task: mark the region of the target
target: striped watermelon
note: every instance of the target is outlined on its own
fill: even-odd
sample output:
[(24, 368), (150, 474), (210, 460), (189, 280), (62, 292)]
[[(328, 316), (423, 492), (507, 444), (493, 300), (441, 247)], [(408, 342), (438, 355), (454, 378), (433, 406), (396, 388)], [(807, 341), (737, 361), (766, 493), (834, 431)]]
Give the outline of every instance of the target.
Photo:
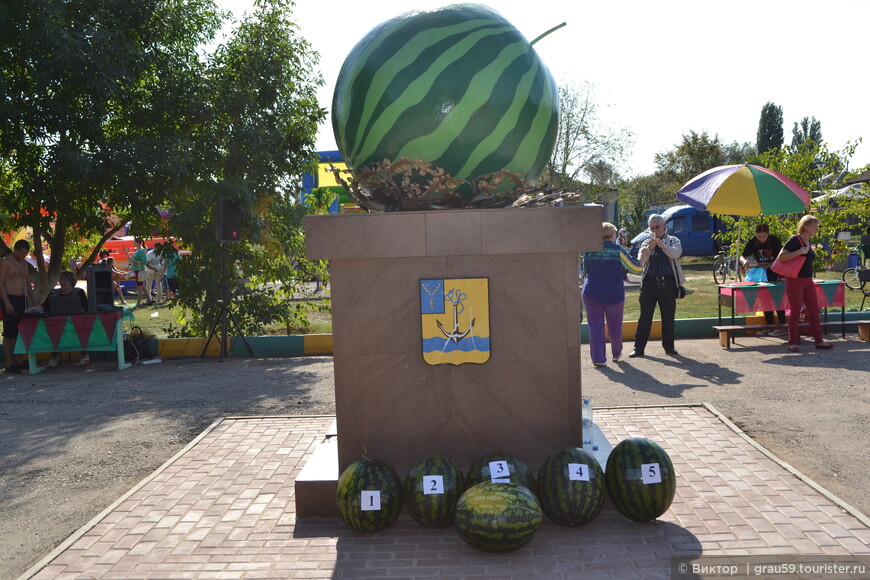
[(577, 526), (587, 524), (596, 518), (605, 503), (605, 486), (604, 473), (596, 459), (581, 448), (567, 448), (550, 455), (539, 469), (537, 480), (537, 496), (546, 515), (557, 524), (568, 526)]
[(358, 170), (387, 159), (394, 162), (402, 158), (425, 161), (455, 177), (468, 180), (505, 169), (525, 177), (530, 185), (543, 170), (553, 150), (558, 128), (558, 92), (551, 74), (524, 36), (497, 12), (478, 4), (457, 4), (431, 11), (407, 12), (374, 28), (351, 50), (339, 74), (332, 102), (332, 121), (336, 142), (348, 166)]
[(525, 463), (520, 459), (509, 454), (496, 452), (486, 454), (475, 461), (469, 469), (466, 479), (466, 487), (469, 488), (479, 483), (486, 482), (509, 482), (523, 485), (531, 491), (535, 490), (534, 476)]
[(463, 540), (474, 547), (486, 552), (507, 552), (521, 548), (532, 540), (543, 523), (543, 518), (539, 503), (532, 492), (524, 486), (512, 483), (502, 484), (484, 482), (469, 488), (460, 498), (457, 504), (455, 520), (458, 533)]
[(461, 469), (449, 458), (430, 456), (420, 460), (410, 469), (405, 481), (404, 495), (406, 507), (413, 518), (422, 525), (433, 528), (444, 528), (452, 525), (457, 501), (464, 490), (464, 479)]
[(628, 518), (638, 522), (645, 522), (653, 520), (667, 511), (675, 495), (676, 485), (676, 477), (672, 462), (662, 447), (653, 441), (643, 438), (632, 438), (621, 441), (612, 451), (606, 463), (605, 479), (607, 492), (618, 511)]
[(402, 506), (402, 481), (392, 467), (377, 459), (362, 458), (350, 464), (339, 477), (337, 485), (337, 503), (340, 516), (343, 522), (353, 529), (362, 532), (370, 532), (382, 529), (393, 523), (399, 516)]

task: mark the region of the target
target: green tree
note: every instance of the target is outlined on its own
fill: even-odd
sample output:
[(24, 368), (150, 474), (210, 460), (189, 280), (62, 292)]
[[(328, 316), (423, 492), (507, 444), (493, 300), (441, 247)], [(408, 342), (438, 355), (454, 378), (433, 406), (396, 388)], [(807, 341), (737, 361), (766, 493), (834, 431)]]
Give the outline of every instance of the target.
[(726, 155), (722, 144), (717, 136), (710, 138), (706, 131), (699, 134), (691, 130), (688, 135), (683, 135), (682, 142), (669, 151), (655, 154), (655, 160), (659, 173), (673, 188), (674, 193), (691, 178), (711, 168), (725, 164), (726, 160)]
[[(305, 263), (302, 219), (310, 209), (295, 203), (299, 189), (291, 177), (316, 168), (313, 146), (318, 125), (326, 115), (316, 101), (316, 88), (323, 80), (315, 72), (317, 57), (291, 20), (291, 2), (276, 0), (259, 3), (255, 12), (239, 23), (231, 39), (208, 60), (204, 100), (210, 105), (209, 114), (197, 134), (201, 163), (201, 180), (195, 188), (173, 200), (172, 226), (195, 257), (180, 262), (178, 275), (192, 292), (181, 291), (180, 303), (185, 309), (184, 332), (199, 336), (220, 314), (219, 300), (226, 295), (245, 334), (254, 334), (273, 321), (282, 320), (289, 326), (304, 325), (306, 306), (292, 299), (300, 289), (300, 271), (325, 280), (325, 265)], [(241, 238), (239, 242), (216, 242), (213, 208), (220, 197), (235, 200), (241, 209)]]
[(635, 235), (647, 228), (646, 214), (651, 206), (667, 204), (675, 201), (673, 192), (668, 189), (668, 184), (662, 174), (656, 174), (637, 177), (625, 183), (620, 187), (619, 196), (619, 205), (621, 213), (621, 220), (620, 226), (626, 227), (631, 235)]
[[(38, 295), (45, 296), (65, 267), (66, 248), (71, 241), (95, 235), (105, 241), (129, 220), (145, 233), (159, 221), (158, 206), (193, 183), (186, 162), (195, 148), (193, 141), (203, 105), (198, 93), (204, 70), (198, 49), (213, 36), (220, 22), (213, 0), (72, 0), (66, 1), (0, 0), (0, 159), (4, 160), (0, 209), (0, 226), (5, 230), (26, 226), (32, 228)], [(94, 247), (84, 267), (93, 261), (100, 246)], [(50, 263), (43, 254), (43, 243), (50, 250)]]
[(595, 99), (594, 85), (585, 83), (580, 86), (573, 84), (559, 86), (560, 109), (559, 128), (555, 147), (549, 163), (540, 181), (547, 182), (555, 188), (565, 191), (577, 190), (582, 174), (593, 177), (600, 176), (600, 162), (606, 163), (613, 171), (622, 164), (632, 144), (632, 134), (628, 129), (622, 128), (613, 129), (604, 125), (599, 115), (599, 105)]
[(792, 135), (791, 148), (796, 149), (805, 146), (812, 146), (812, 144), (820, 144), (823, 140), (821, 127), (821, 123), (814, 117), (811, 118), (805, 117), (799, 123), (795, 122), (793, 128)]
[(783, 143), (783, 114), (782, 107), (778, 106), (771, 102), (767, 102), (763, 107), (761, 112), (757, 134), (756, 148), (759, 155), (773, 149), (778, 149), (782, 147)]

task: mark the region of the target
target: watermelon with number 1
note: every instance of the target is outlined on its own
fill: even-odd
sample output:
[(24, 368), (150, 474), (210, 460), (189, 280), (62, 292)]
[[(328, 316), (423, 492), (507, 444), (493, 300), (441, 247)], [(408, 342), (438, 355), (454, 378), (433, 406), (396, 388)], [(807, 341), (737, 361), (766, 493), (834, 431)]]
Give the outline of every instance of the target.
[(430, 456), (420, 460), (410, 469), (405, 481), (404, 497), (406, 506), (410, 514), (418, 523), (431, 528), (444, 528), (453, 524), (456, 504), (464, 489), (464, 479), (461, 469), (452, 461), (446, 457)]
[(580, 448), (567, 448), (550, 455), (540, 467), (537, 479), (537, 495), (545, 514), (555, 523), (566, 526), (577, 526), (587, 524), (595, 519), (603, 507), (605, 500), (605, 485), (604, 474), (597, 460), (587, 452)]
[(523, 176), (532, 185), (549, 160), (557, 136), (559, 104), (555, 80), (527, 39), (499, 13), (480, 4), (456, 4), (438, 9), (406, 13), (376, 26), (351, 51), (340, 70), (334, 93), (331, 112), (335, 139), (349, 168), (358, 170), (386, 160), (395, 162), (402, 158), (427, 162), (453, 176), (466, 181), (504, 170)]
[(376, 459), (362, 458), (348, 465), (339, 477), (337, 484), (337, 503), (340, 517), (345, 524), (357, 531), (366, 532), (378, 531), (392, 524), (399, 516), (403, 503), (401, 480), (393, 468), (385, 462)]
[(605, 476), (607, 493), (617, 510), (629, 519), (639, 522), (652, 521), (665, 513), (672, 503), (676, 489), (676, 476), (673, 465), (668, 455), (662, 447), (649, 439), (641, 438), (631, 438), (622, 441), (613, 449), (607, 461)]

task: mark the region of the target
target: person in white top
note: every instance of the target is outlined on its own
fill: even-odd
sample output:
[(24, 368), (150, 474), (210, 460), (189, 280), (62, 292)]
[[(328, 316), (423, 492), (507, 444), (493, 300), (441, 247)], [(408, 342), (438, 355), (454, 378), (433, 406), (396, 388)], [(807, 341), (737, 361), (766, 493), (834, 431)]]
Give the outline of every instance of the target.
[(165, 270), (165, 264), (161, 256), (156, 252), (154, 248), (147, 250), (146, 259), (146, 266), (144, 272), (145, 285), (147, 301), (146, 304), (150, 305), (153, 304), (151, 287), (153, 282), (156, 287), (156, 302), (159, 303), (163, 301), (162, 282)]

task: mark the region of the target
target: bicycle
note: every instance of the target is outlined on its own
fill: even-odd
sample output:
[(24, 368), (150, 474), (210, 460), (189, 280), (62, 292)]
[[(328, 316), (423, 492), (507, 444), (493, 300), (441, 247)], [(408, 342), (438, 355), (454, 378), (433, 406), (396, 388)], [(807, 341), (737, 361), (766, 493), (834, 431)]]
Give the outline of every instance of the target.
[(714, 258), (713, 265), (713, 273), (715, 284), (726, 284), (735, 280), (739, 281), (743, 279), (737, 262), (737, 257), (729, 254), (730, 249), (730, 245), (724, 245), (719, 248), (719, 251)]
[(864, 265), (864, 259), (867, 257), (864, 254), (864, 249), (862, 246), (859, 250), (859, 260), (856, 267), (848, 268), (844, 271), (842, 277), (843, 281), (848, 288), (855, 290), (863, 290), (864, 286), (867, 282), (868, 278), (867, 269)]

